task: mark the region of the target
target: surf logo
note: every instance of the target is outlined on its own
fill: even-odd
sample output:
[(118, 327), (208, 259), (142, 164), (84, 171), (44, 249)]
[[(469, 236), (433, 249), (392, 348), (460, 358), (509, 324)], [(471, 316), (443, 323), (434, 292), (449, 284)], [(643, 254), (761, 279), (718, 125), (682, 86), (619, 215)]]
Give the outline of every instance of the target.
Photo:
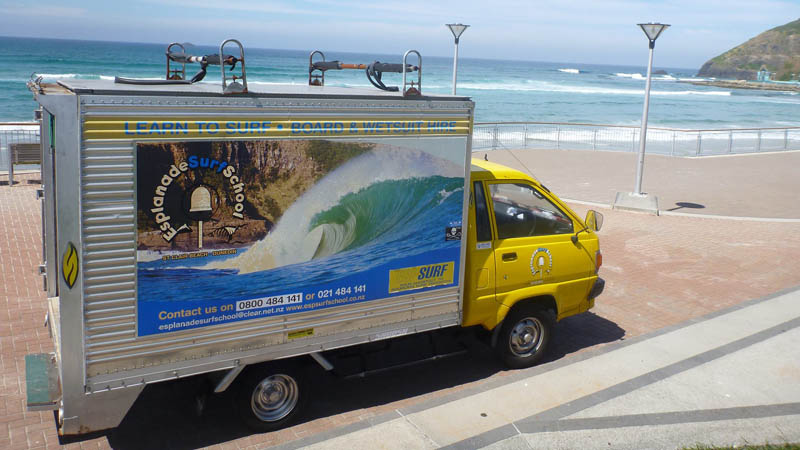
[(79, 268), (79, 260), (76, 248), (70, 241), (64, 254), (62, 261), (62, 274), (65, 282), (70, 289), (73, 287), (77, 279)]
[[(185, 161), (171, 165), (168, 170), (164, 173), (155, 189), (150, 211), (161, 233), (161, 237), (167, 242), (171, 242), (179, 232), (191, 231), (190, 226), (185, 223), (178, 225), (174, 223), (173, 218), (165, 208), (166, 198), (171, 185), (189, 171), (204, 170), (221, 174), (224, 179), (223, 183), (230, 191), (233, 201), (233, 209), (232, 216), (239, 219), (244, 219), (245, 186), (238, 175), (236, 168), (227, 162), (207, 157), (200, 157), (196, 155), (190, 155)], [(188, 211), (184, 211), (185, 216), (197, 222), (198, 248), (203, 248), (203, 222), (211, 218), (215, 209), (214, 188), (203, 184), (198, 184), (189, 189)], [(236, 228), (226, 227), (226, 231), (232, 235)]]
[(533, 254), (531, 258), (530, 265), (532, 275), (540, 281), (543, 281), (545, 275), (549, 275), (552, 270), (552, 257), (548, 248), (538, 248)]

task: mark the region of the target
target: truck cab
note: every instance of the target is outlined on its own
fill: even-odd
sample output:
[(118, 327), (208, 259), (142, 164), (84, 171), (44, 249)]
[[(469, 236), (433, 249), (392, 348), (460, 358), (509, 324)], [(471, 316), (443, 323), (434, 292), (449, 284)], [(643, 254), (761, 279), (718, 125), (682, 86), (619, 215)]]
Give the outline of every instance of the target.
[(603, 290), (604, 282), (597, 274), (603, 260), (596, 233), (602, 224), (602, 215), (590, 209), (584, 221), (540, 182), (522, 172), (491, 162), (472, 159), (467, 234), (467, 249), (462, 326), (478, 325), (493, 331), (492, 343), (507, 366), (519, 368), (533, 365), (541, 358), (547, 346), (554, 322), (588, 310), (594, 306), (594, 300)]

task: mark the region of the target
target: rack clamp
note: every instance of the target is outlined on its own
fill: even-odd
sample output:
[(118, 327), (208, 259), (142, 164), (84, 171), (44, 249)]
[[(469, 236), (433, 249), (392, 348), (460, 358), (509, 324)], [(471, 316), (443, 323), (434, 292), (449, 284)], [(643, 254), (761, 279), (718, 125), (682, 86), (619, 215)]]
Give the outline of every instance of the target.
[[(420, 96), (422, 90), (421, 86), (422, 74), (422, 59), (420, 53), (415, 50), (407, 50), (403, 56), (402, 69), (402, 91), (404, 97), (411, 96)], [(418, 74), (416, 85), (413, 80), (407, 82), (407, 75), (409, 67), (415, 67)], [(410, 53), (416, 54), (419, 63), (415, 66), (411, 66), (407, 64), (407, 59)]]
[[(238, 40), (232, 39), (226, 39), (220, 46), (219, 55), (222, 55), (223, 59), (220, 63), (222, 75), (222, 82), (223, 94), (239, 94), (248, 92), (245, 65), (245, 59), (243, 46)], [(229, 84), (227, 81), (225, 65), (232, 61), (231, 68), (232, 72), (236, 64), (236, 59), (224, 54), (225, 45), (231, 43), (238, 45), (239, 53), (240, 71), (238, 76), (235, 74), (231, 74), (231, 81)]]
[[(179, 61), (175, 60), (176, 63), (180, 62), (182, 68), (178, 69), (174, 69), (171, 67), (172, 55), (177, 53), (184, 54), (186, 53), (185, 47), (180, 43), (174, 42), (169, 44), (165, 52), (166, 58), (166, 80), (186, 80), (186, 60)], [(179, 48), (181, 52), (176, 52), (172, 49), (176, 47)]]

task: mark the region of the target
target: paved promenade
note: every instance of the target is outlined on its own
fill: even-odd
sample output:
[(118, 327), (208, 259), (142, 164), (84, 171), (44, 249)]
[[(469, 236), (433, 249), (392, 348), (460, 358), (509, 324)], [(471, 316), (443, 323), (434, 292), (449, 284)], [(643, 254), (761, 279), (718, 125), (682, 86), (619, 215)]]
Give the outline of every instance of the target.
[[(800, 219), (800, 201), (797, 201), (800, 188), (800, 151), (772, 153), (688, 158), (646, 154), (643, 175), (642, 190), (658, 197), (660, 210), (684, 213), (747, 217)], [(562, 198), (610, 204), (614, 201), (617, 192), (631, 192), (634, 187), (638, 154), (626, 152), (571, 151), (527, 149), (514, 151), (500, 150), (473, 153), (477, 157), (488, 156), (489, 160), (514, 167), (532, 174)]]
[[(251, 434), (228, 413), (224, 397), (211, 399), (203, 416), (194, 414), (193, 386), (185, 380), (150, 386), (119, 428), (70, 443), (73, 448), (211, 447), (238, 448), (277, 446), (285, 448), (432, 448), (451, 445), (463, 448), (672, 448), (684, 445), (800, 441), (800, 354), (796, 346), (800, 318), (800, 218), (798, 153), (696, 159), (647, 157), (644, 188), (659, 197), (661, 208), (701, 215), (645, 215), (592, 206), (606, 215), (601, 237), (607, 286), (592, 312), (559, 322), (550, 357), (541, 366), (519, 371), (505, 371), (484, 347), (476, 346), (470, 354), (363, 379), (339, 381), (321, 380), (306, 419), (296, 426), (273, 433)], [(43, 323), (45, 307), (40, 278), (35, 272), (41, 256), (39, 206), (32, 183), (7, 187), (0, 178), (0, 443), (0, 448), (34, 448), (59, 446), (52, 414), (24, 411), (24, 354), (53, 349)], [(632, 189), (635, 165), (633, 155), (616, 153), (527, 150), (489, 152), (488, 159), (531, 171), (582, 214), (589, 203), (610, 204), (616, 191)], [(678, 202), (701, 204), (703, 208), (679, 208)], [(761, 218), (754, 220), (707, 217), (715, 215)]]

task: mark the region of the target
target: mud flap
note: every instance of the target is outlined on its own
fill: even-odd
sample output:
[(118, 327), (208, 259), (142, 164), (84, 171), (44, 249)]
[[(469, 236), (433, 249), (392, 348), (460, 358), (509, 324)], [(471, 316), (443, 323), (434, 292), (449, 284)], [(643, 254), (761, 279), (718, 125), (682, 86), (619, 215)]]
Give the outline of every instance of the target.
[(61, 396), (61, 391), (55, 354), (51, 353), (39, 353), (25, 355), (27, 405), (28, 411), (45, 411), (58, 409)]

